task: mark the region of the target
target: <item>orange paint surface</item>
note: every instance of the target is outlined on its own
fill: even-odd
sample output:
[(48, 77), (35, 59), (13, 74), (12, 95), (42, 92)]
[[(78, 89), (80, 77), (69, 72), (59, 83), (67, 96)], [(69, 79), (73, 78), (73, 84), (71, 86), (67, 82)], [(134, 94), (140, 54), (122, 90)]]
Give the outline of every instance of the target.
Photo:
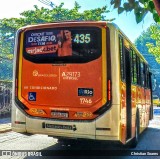
[[(70, 112), (70, 119), (75, 119), (74, 113), (78, 112), (91, 112), (95, 111), (99, 107), (101, 107), (102, 101), (101, 103), (102, 97), (102, 71), (101, 58), (88, 63), (80, 64), (67, 64), (64, 66), (58, 66), (50, 64), (35, 64), (26, 60), (23, 57), (22, 68), (22, 99), (26, 101), (26, 106), (29, 108), (39, 108), (44, 109), (46, 113), (45, 117), (51, 117), (51, 110), (64, 111)], [(78, 88), (86, 88), (93, 89), (93, 96), (78, 96)], [(96, 116), (90, 116), (90, 118), (94, 118)], [(28, 111), (29, 115), (31, 113)]]
[[(39, 26), (26, 27), (21, 33), (21, 43), (19, 53), (19, 72), (17, 76), (18, 78), (18, 98), (29, 110), (25, 110), (29, 115), (34, 116), (38, 116), (48, 118), (52, 118), (54, 113), (53, 111), (60, 112), (67, 112), (69, 116), (65, 119), (93, 119), (98, 116), (93, 113), (105, 104), (107, 99), (106, 94), (107, 94), (106, 89), (106, 47), (102, 47), (106, 45), (106, 22), (87, 22), (86, 24), (82, 23), (70, 23), (64, 22), (63, 25), (60, 23), (53, 23), (38, 25)], [(32, 58), (37, 60), (39, 57), (43, 60), (43, 54), (49, 54), (45, 57), (50, 58), (55, 58), (48, 55), (55, 54), (55, 57), (63, 58), (66, 56), (70, 57), (71, 53), (77, 54), (76, 50), (70, 50), (75, 47), (72, 47), (73, 41), (76, 43), (75, 45), (78, 50), (78, 44), (82, 43), (84, 46), (90, 42), (90, 44), (94, 43), (94, 36), (87, 32), (84, 28), (84, 34), (80, 32), (74, 36), (77, 41), (73, 40), (73, 35), (69, 30), (62, 29), (62, 25), (65, 28), (74, 27), (85, 27), (83, 26), (94, 28), (100, 28), (94, 31), (101, 37), (100, 43), (96, 43), (99, 50), (97, 58), (83, 63), (73, 63), (69, 64), (61, 63), (60, 60), (58, 64), (46, 63), (36, 63), (27, 59)], [(78, 94), (80, 90), (84, 91), (86, 95)], [(91, 47), (90, 53), (95, 53), (95, 49)], [(46, 32), (38, 31), (42, 29), (46, 30)], [(53, 29), (58, 27), (57, 31)], [(55, 31), (50, 31), (51, 28)], [(63, 114), (62, 116), (59, 118), (63, 118)]]
[[(145, 89), (139, 86), (133, 86), (132, 84), (131, 89), (131, 96), (132, 114), (132, 129), (131, 127), (132, 135), (132, 139), (135, 135), (135, 127), (136, 115), (136, 111), (137, 107), (139, 108), (140, 118), (140, 126), (143, 127), (147, 127), (149, 122), (149, 113), (151, 102), (151, 101), (150, 97), (151, 93), (149, 89)], [(127, 127), (126, 122), (127, 124), (126, 111), (126, 84), (123, 82), (121, 82), (121, 126), (120, 124), (121, 130), (121, 139), (122, 143), (126, 143)]]

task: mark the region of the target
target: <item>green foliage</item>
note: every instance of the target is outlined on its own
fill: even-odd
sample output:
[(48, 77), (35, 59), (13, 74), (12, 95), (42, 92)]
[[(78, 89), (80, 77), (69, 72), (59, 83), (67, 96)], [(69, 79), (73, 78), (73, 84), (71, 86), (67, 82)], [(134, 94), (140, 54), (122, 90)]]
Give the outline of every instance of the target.
[(97, 20), (95, 21), (102, 20), (106, 20), (104, 15), (102, 14), (109, 12), (106, 6), (102, 7), (103, 8), (98, 8), (90, 10), (86, 10), (82, 13), (79, 12), (80, 7), (81, 8), (77, 2), (76, 1), (73, 9), (69, 9), (63, 8), (64, 3), (62, 3), (58, 6), (57, 6), (53, 9), (41, 8), (40, 10), (36, 5), (34, 6), (35, 10), (24, 11), (21, 15), (24, 18), (20, 18), (17, 25), (18, 27), (30, 24), (35, 24), (42, 23), (59, 21), (74, 20)]
[[(81, 8), (77, 2), (76, 1), (73, 9), (69, 9), (63, 8), (64, 3), (62, 3), (58, 6), (57, 6), (53, 9), (43, 8), (45, 7), (39, 8), (35, 5), (33, 10), (24, 11), (24, 12), (20, 14), (22, 16), (19, 18), (1, 19), (0, 22), (0, 57), (6, 57), (10, 58), (14, 57), (9, 54), (13, 55), (14, 49), (13, 51), (14, 46), (15, 34), (18, 28), (28, 25), (32, 24), (36, 24), (43, 23), (59, 21), (74, 20), (97, 20), (95, 21), (102, 20), (106, 20), (104, 14), (105, 13), (109, 12), (106, 6), (103, 7), (90, 10), (86, 10), (82, 13), (79, 12), (80, 7)], [(112, 19), (111, 19), (107, 21), (114, 20)]]
[[(59, 21), (76, 20), (81, 20), (79, 21), (86, 20), (93, 20), (97, 21), (101, 20), (110, 21), (115, 20), (113, 19), (107, 20), (105, 16), (104, 17), (104, 13), (108, 13), (107, 7), (105, 6), (101, 8), (98, 8), (90, 10), (86, 10), (83, 12), (78, 12), (81, 7), (77, 2), (75, 2), (74, 7), (70, 9), (63, 8), (64, 3), (62, 3), (58, 6), (55, 6), (55, 8), (51, 9), (46, 8), (42, 7), (43, 8), (38, 8), (38, 6), (34, 5), (34, 10), (28, 10), (21, 13), (21, 17), (19, 18), (0, 19), (0, 61), (2, 61), (0, 64), (0, 69), (1, 67), (0, 73), (1, 77), (0, 78), (2, 79), (7, 76), (11, 77), (10, 76), (11, 71), (12, 73), (12, 65), (8, 64), (7, 66), (7, 60), (12, 60), (14, 55), (14, 44), (16, 31), (21, 27), (32, 24), (36, 24), (43, 23)], [(9, 69), (10, 71), (9, 75), (6, 74)]]
[(150, 27), (151, 37), (154, 41), (155, 39), (155, 43), (149, 42), (145, 45), (148, 47), (149, 53), (153, 54), (155, 57), (157, 62), (160, 63), (160, 25), (156, 24), (158, 25), (153, 25)]
[(12, 60), (5, 59), (1, 59), (0, 64), (0, 80), (10, 80), (8, 81), (12, 80), (12, 73), (13, 65)]
[(160, 25), (157, 23), (152, 25), (136, 39), (135, 44), (138, 50), (143, 54), (149, 54), (149, 53), (155, 56), (156, 61), (159, 63), (160, 63)]
[(135, 44), (138, 50), (143, 54), (145, 58), (148, 62), (152, 73), (153, 73), (153, 77), (156, 79), (156, 83), (157, 87), (155, 87), (154, 94), (159, 94), (159, 90), (158, 86), (160, 85), (160, 65), (157, 63), (160, 63), (159, 60), (160, 52), (160, 48), (158, 43), (160, 42), (159, 40), (160, 36), (160, 25), (156, 24), (155, 24), (151, 26), (136, 39)]
[(142, 21), (147, 13), (149, 12), (152, 13), (153, 17), (153, 18), (155, 21), (156, 22), (160, 22), (160, 18), (157, 13), (155, 9), (155, 8), (154, 4), (152, 0), (138, 0), (140, 1), (132, 0), (127, 0), (128, 2), (121, 0), (110, 0), (110, 4), (114, 6), (113, 7), (118, 9), (118, 14), (120, 14), (125, 11), (127, 12), (134, 11), (136, 22), (138, 23)]
[(149, 27), (147, 30), (142, 33), (141, 34), (135, 41), (135, 44), (138, 50), (143, 54), (149, 54), (148, 49), (149, 48), (145, 45), (148, 43), (151, 43), (155, 45), (155, 43), (156, 43), (154, 39), (151, 38), (151, 32)]

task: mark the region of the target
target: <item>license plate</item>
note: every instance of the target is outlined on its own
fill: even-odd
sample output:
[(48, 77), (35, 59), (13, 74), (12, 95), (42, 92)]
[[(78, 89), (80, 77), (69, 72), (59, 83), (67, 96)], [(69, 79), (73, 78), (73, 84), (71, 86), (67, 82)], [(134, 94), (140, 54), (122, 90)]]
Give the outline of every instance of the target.
[(51, 114), (52, 117), (57, 118), (68, 118), (69, 117), (68, 112), (64, 112), (52, 111)]
[(72, 130), (74, 128), (70, 125), (65, 125), (51, 124), (46, 124), (45, 127), (48, 128), (57, 129), (61, 129)]

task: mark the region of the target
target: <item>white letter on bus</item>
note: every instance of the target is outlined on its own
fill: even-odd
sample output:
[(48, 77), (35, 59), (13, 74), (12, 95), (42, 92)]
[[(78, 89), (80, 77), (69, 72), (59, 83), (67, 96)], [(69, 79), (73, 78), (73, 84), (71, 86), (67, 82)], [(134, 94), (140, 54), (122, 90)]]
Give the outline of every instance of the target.
[(28, 42), (33, 42), (33, 37), (28, 37)]

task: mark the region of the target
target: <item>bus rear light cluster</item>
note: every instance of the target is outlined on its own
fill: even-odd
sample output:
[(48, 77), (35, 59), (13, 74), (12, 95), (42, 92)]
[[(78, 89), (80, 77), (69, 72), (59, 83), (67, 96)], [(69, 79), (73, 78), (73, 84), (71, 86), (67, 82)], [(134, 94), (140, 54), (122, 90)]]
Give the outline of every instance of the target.
[(45, 111), (41, 109), (32, 108), (28, 111), (31, 113), (35, 115), (46, 115)]
[(76, 112), (74, 116), (78, 118), (89, 118), (93, 117), (93, 113), (91, 112)]

